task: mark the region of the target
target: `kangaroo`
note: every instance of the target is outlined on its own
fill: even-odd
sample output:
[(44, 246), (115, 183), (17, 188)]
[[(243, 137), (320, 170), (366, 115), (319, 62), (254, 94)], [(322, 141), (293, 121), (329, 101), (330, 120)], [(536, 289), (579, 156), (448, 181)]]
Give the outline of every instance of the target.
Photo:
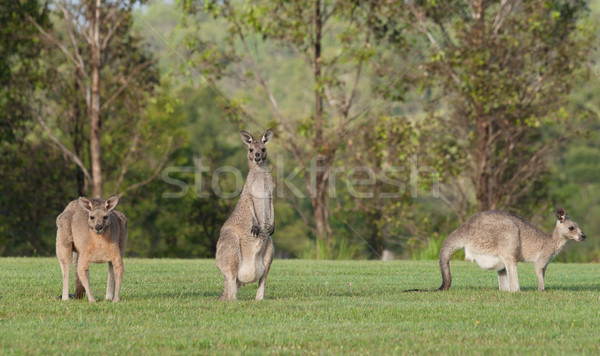
[(120, 298), (120, 291), (124, 272), (123, 257), (127, 236), (127, 220), (124, 214), (114, 209), (118, 202), (118, 197), (114, 195), (105, 200), (99, 199), (90, 199), (82, 197), (69, 203), (65, 209), (57, 218), (57, 230), (56, 253), (61, 266), (63, 280), (62, 301), (69, 300), (69, 278), (71, 261), (74, 260), (76, 289), (75, 298), (82, 299), (84, 290), (90, 302), (95, 302), (89, 287), (89, 266), (91, 262), (98, 263), (108, 262), (108, 268), (109, 274), (105, 299), (114, 302), (118, 302)]
[(250, 169), (243, 189), (234, 211), (222, 227), (216, 249), (216, 264), (224, 277), (224, 287), (220, 300), (235, 300), (238, 289), (243, 285), (259, 281), (259, 286), (256, 295), (256, 300), (264, 299), (267, 276), (273, 259), (274, 247), (271, 237), (275, 229), (273, 200), (274, 184), (266, 163), (267, 154), (265, 145), (270, 142), (273, 136), (272, 129), (267, 129), (260, 140), (255, 140), (252, 135), (244, 131), (240, 131), (241, 139), (249, 147), (247, 156)]
[(520, 290), (518, 281), (517, 268), (517, 262), (521, 261), (534, 263), (536, 273), (538, 280), (538, 290), (543, 292), (546, 267), (555, 256), (559, 254), (569, 239), (581, 242), (586, 239), (586, 235), (575, 222), (571, 221), (565, 209), (558, 207), (556, 211), (557, 222), (552, 234), (546, 234), (519, 216), (500, 211), (486, 211), (475, 214), (446, 238), (440, 250), (439, 261), (443, 282), (439, 290), (449, 290), (452, 281), (449, 263), (450, 257), (454, 251), (464, 247), (467, 260), (475, 261), (482, 269), (497, 271), (500, 291), (516, 292)]

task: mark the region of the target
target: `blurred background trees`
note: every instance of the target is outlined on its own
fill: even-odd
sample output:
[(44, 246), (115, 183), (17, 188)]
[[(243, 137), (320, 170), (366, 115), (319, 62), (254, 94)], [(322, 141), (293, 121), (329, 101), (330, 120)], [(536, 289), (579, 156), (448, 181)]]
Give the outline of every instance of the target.
[[(600, 148), (595, 132), (599, 127), (597, 96), (598, 80), (595, 21), (600, 17), (600, 1), (413, 1), (403, 5), (389, 1), (216, 1), (146, 2), (112, 1), (54, 2), (10, 0), (2, 4), (0, 75), (0, 140), (0, 254), (5, 255), (53, 255), (56, 217), (67, 203), (80, 195), (121, 194), (120, 209), (130, 217), (129, 255), (153, 257), (212, 257), (220, 228), (235, 204), (238, 178), (230, 166), (247, 174), (247, 165), (237, 133), (240, 128), (258, 133), (268, 126), (276, 128), (276, 138), (269, 150), (269, 162), (278, 185), (276, 250), (279, 257), (324, 258), (381, 258), (391, 252), (402, 258), (436, 258), (441, 240), (474, 211), (497, 208), (513, 211), (550, 230), (553, 225), (552, 206), (563, 205), (590, 237), (600, 230), (597, 220), (600, 178)], [(590, 239), (582, 246), (573, 246), (560, 258), (575, 261), (599, 261), (600, 243)], [(99, 21), (98, 42), (94, 42), (95, 21)], [(101, 155), (95, 154), (95, 134)], [(97, 67), (99, 82), (92, 80)]]
[[(582, 111), (568, 110), (569, 94), (577, 81), (583, 82), (586, 78), (581, 72), (591, 51), (592, 35), (581, 22), (587, 15), (585, 1), (532, 1), (524, 2), (509, 0), (497, 2), (477, 0), (469, 6), (451, 1), (437, 3), (432, 7), (429, 2), (409, 4), (411, 15), (409, 19), (431, 43), (435, 55), (425, 68), (429, 86), (439, 86), (443, 102), (432, 109), (431, 116), (443, 122), (443, 127), (451, 130), (462, 151), (466, 153), (465, 160), (457, 162), (470, 185), (468, 191), (475, 191), (476, 209), (480, 211), (512, 208), (524, 213), (541, 206), (540, 202), (529, 205), (531, 192), (536, 191), (534, 200), (543, 201), (545, 181), (549, 168), (548, 160), (562, 145), (568, 137), (576, 138), (582, 123), (568, 118), (582, 116)], [(469, 201), (464, 197), (453, 197), (452, 201)], [(451, 190), (462, 194), (468, 188)], [(467, 210), (462, 206), (455, 206), (456, 210)]]

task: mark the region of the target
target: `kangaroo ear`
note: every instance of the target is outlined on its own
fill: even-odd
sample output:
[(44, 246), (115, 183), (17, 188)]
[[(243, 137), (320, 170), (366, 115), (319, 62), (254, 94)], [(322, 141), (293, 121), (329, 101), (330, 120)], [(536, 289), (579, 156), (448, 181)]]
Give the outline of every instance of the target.
[(253, 140), (253, 136), (249, 133), (245, 131), (241, 130), (240, 133), (241, 140), (247, 145), (250, 145), (254, 139)]
[(106, 200), (105, 204), (105, 208), (109, 211), (113, 209), (114, 209), (117, 204), (119, 199), (117, 195), (112, 195)]
[(78, 202), (79, 200), (79, 204), (84, 210), (88, 211), (91, 211), (92, 209), (92, 204), (90, 200), (84, 197), (79, 197)]
[(272, 140), (273, 136), (273, 130), (270, 128), (264, 132), (264, 133), (262, 137), (262, 142), (265, 144), (269, 143)]
[(564, 223), (565, 221), (569, 219), (568, 215), (565, 209), (561, 207), (557, 207), (555, 212), (557, 218), (560, 223)]

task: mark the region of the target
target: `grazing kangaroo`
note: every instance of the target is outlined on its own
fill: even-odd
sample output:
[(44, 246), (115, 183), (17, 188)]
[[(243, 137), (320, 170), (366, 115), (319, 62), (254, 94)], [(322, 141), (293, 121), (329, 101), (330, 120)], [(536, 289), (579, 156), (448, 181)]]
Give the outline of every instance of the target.
[(248, 147), (248, 163), (250, 168), (247, 179), (237, 204), (232, 214), (222, 227), (216, 249), (216, 264), (224, 277), (224, 287), (220, 300), (235, 300), (238, 288), (246, 284), (260, 281), (255, 299), (260, 300), (264, 299), (267, 276), (273, 259), (274, 247), (271, 237), (275, 229), (273, 200), (274, 184), (266, 163), (267, 154), (265, 145), (269, 143), (273, 136), (272, 129), (267, 129), (260, 140), (255, 140), (252, 135), (244, 131), (239, 132), (242, 140)]
[(120, 290), (124, 272), (123, 257), (127, 236), (127, 220), (124, 214), (114, 209), (118, 201), (118, 197), (114, 195), (105, 200), (99, 199), (89, 199), (81, 197), (77, 200), (70, 202), (63, 212), (57, 217), (57, 230), (56, 253), (60, 263), (62, 271), (63, 283), (62, 300), (69, 300), (69, 277), (72, 258), (74, 259), (76, 289), (75, 298), (80, 299), (85, 291), (90, 302), (95, 302), (89, 287), (89, 266), (91, 262), (98, 263), (108, 262), (109, 274), (105, 299), (118, 302), (120, 298)]
[(498, 271), (499, 290), (505, 291), (516, 292), (520, 290), (518, 281), (517, 268), (517, 261), (533, 262), (538, 280), (538, 290), (543, 292), (546, 267), (550, 262), (562, 249), (568, 240), (584, 241), (586, 236), (576, 223), (570, 220), (566, 211), (559, 206), (556, 210), (557, 224), (551, 234), (546, 234), (519, 216), (500, 211), (486, 211), (475, 214), (446, 238), (440, 250), (439, 263), (443, 279), (443, 283), (439, 290), (448, 290), (452, 282), (449, 263), (450, 257), (457, 249), (464, 248), (467, 260), (475, 261), (482, 269)]

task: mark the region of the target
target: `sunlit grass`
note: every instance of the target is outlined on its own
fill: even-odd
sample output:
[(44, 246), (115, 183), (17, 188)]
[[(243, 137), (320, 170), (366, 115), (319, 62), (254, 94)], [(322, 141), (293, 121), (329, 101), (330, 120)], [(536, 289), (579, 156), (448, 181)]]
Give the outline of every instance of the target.
[[(473, 354), (493, 353), (498, 354), (532, 353), (537, 354), (598, 354), (600, 350), (600, 264), (551, 264), (548, 268), (545, 292), (539, 294), (533, 267), (527, 264), (519, 264), (521, 293), (513, 294), (497, 291), (496, 273), (481, 270), (475, 265), (460, 261), (451, 261), (454, 283), (449, 292), (425, 292), (403, 293), (406, 288), (437, 288), (441, 282), (436, 261), (337, 261), (275, 260), (268, 281), (266, 300), (259, 302), (253, 301), (256, 285), (245, 286), (239, 293), (237, 302), (228, 303), (216, 300), (221, 291), (221, 277), (212, 260), (167, 260), (125, 259), (126, 274), (120, 303), (55, 300), (61, 290), (60, 268), (56, 259), (0, 258), (0, 350), (5, 354), (182, 354), (210, 353), (227, 354), (289, 353), (430, 354), (434, 353)], [(106, 265), (94, 265), (91, 270), (92, 292), (99, 301), (105, 295)]]

